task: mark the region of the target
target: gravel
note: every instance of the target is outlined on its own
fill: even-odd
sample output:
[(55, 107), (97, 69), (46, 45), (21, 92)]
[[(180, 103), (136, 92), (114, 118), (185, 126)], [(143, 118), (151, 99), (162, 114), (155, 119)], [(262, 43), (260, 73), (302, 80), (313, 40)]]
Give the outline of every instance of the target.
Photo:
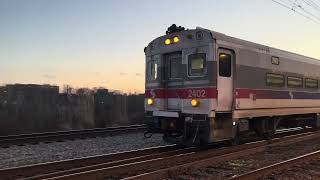
[[(316, 139), (283, 146), (277, 146), (268, 148), (266, 151), (235, 159), (211, 165), (207, 167), (193, 170), (194, 171), (184, 173), (175, 177), (167, 178), (170, 179), (216, 179), (228, 179), (236, 175), (242, 174), (246, 172), (279, 162), (285, 160), (300, 156), (309, 153), (313, 152), (320, 149), (320, 140)], [(261, 179), (282, 179), (286, 176), (279, 176), (280, 178), (274, 178), (273, 176), (269, 176), (269, 177)]]
[(85, 139), (83, 140), (79, 139), (71, 141), (57, 142), (47, 143), (42, 143), (34, 145), (12, 146), (9, 148), (0, 148), (0, 169), (34, 164), (77, 158), (89, 156), (97, 155), (120, 152), (158, 146), (169, 145), (162, 140), (162, 136), (154, 134), (151, 138), (148, 139), (144, 138), (143, 133), (133, 133), (131, 134), (127, 134), (105, 137), (100, 137), (89, 139)]
[(279, 172), (275, 172), (272, 174), (266, 177), (260, 178), (261, 179), (267, 180), (282, 179), (289, 179), (287, 180), (294, 179), (298, 179), (296, 180), (305, 179), (320, 179), (320, 164), (319, 159), (315, 159), (311, 162), (305, 163), (296, 165), (296, 166), (291, 167)]

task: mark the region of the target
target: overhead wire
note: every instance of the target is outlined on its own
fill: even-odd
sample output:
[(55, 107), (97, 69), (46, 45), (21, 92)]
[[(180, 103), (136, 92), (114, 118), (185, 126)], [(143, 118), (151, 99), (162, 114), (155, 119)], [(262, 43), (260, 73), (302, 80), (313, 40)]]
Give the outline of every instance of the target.
[(315, 8), (319, 10), (320, 8), (320, 7), (317, 3), (312, 0), (308, 0)]
[[(275, 3), (279, 5), (296, 13), (308, 19), (309, 20), (314, 22), (315, 23), (320, 24), (320, 17), (318, 21), (318, 18), (315, 19), (314, 16), (312, 19), (312, 15), (310, 18), (310, 15), (308, 11), (304, 10), (301, 11), (307, 11), (306, 12), (304, 12), (304, 13), (296, 9), (295, 4), (293, 3), (289, 4), (289, 5), (283, 1), (279, 0), (271, 0)], [(300, 7), (297, 8), (301, 9), (302, 8), (301, 4)], [(305, 13), (307, 12), (308, 12), (307, 14)], [(289, 6), (291, 5), (292, 7)]]
[[(316, 20), (320, 22), (320, 17), (313, 13), (307, 10), (303, 5), (304, 4), (302, 4), (297, 0), (295, 0), (293, 3), (293, 7), (295, 7), (301, 9), (302, 11), (310, 16), (311, 16), (316, 19)], [(301, 0), (304, 1), (305, 3), (305, 0)]]
[(320, 12), (320, 7), (314, 3), (312, 2), (314, 1), (306, 0), (302, 0), (304, 3), (311, 7), (315, 10), (319, 12)]

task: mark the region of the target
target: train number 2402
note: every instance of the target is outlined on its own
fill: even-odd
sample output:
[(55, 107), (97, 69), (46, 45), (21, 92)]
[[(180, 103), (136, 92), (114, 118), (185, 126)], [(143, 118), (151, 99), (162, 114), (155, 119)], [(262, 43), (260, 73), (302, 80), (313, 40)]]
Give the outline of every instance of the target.
[(195, 98), (193, 97), (200, 98), (205, 98), (206, 96), (206, 91), (204, 89), (201, 89), (197, 90), (188, 90), (188, 98)]

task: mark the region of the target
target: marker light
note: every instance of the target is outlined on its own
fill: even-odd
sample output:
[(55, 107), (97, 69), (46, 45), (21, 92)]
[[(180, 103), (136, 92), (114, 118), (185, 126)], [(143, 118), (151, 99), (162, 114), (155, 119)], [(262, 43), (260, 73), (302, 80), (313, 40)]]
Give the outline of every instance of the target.
[(165, 45), (170, 45), (171, 43), (171, 39), (167, 39), (164, 41)]
[(180, 41), (179, 37), (175, 36), (173, 39), (174, 44), (175, 43), (178, 43)]
[(154, 102), (153, 99), (149, 98), (147, 100), (147, 104), (149, 105), (153, 105)]
[(191, 102), (191, 106), (194, 107), (198, 107), (200, 103), (201, 102), (197, 99), (192, 99)]

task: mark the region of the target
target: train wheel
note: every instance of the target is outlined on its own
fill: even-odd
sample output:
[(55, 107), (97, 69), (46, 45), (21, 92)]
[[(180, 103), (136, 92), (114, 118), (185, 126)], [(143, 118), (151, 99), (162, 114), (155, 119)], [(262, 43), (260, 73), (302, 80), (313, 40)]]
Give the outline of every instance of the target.
[(230, 142), (232, 146), (239, 145), (240, 143), (240, 139), (237, 135), (235, 138), (230, 141)]
[(164, 133), (166, 134), (163, 134), (162, 139), (167, 142), (169, 138), (168, 134)]
[(253, 125), (255, 131), (258, 136), (265, 139), (272, 139), (274, 136), (276, 129), (276, 120), (273, 118), (258, 118), (260, 119), (255, 119)]
[(274, 137), (275, 132), (274, 131), (270, 131), (265, 133), (264, 132), (263, 137), (264, 139), (269, 140), (273, 139)]

